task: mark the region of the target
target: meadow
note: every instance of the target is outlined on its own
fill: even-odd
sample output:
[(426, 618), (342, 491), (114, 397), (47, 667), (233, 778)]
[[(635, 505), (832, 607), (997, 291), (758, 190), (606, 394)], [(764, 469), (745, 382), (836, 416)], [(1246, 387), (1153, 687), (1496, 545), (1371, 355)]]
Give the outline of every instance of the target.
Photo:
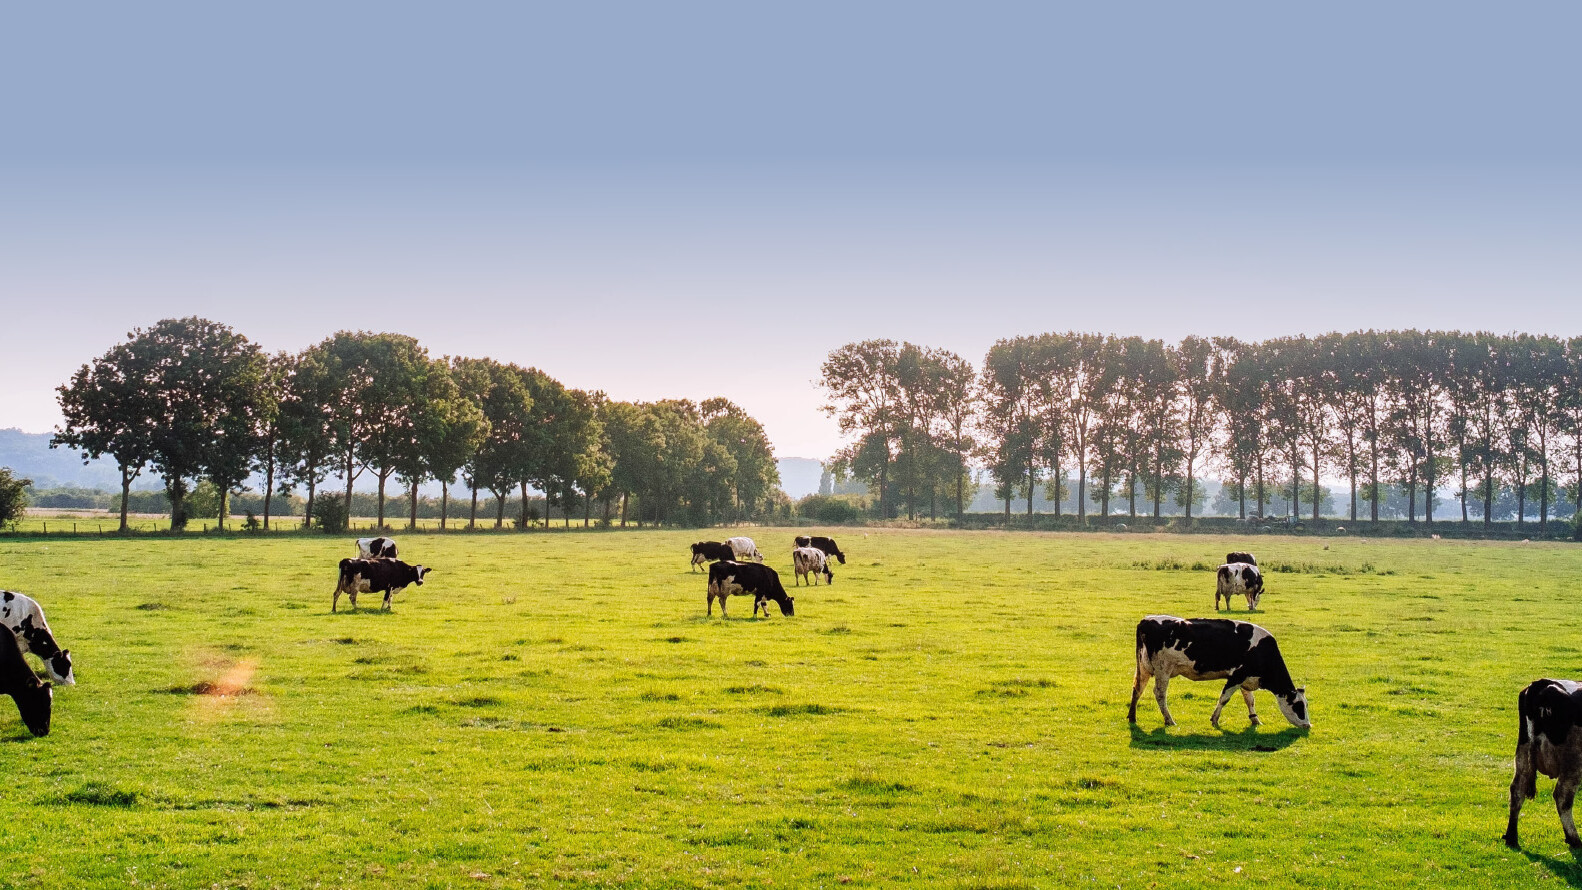
[[(1574, 544), (872, 530), (836, 534), (849, 557), (832, 586), (796, 590), (796, 616), (750, 619), (751, 599), (732, 598), (730, 619), (704, 617), (704, 575), (689, 572), (686, 544), (728, 532), (669, 531), (400, 536), (403, 558), (435, 567), (426, 585), (397, 595), (394, 611), (328, 612), (336, 562), (353, 551), (349, 537), (0, 539), (0, 586), (34, 594), (76, 660), (77, 686), (57, 690), (52, 735), (30, 738), (8, 701), (0, 701), (2, 887), (735, 887), (1402, 886), (1520, 887), (1582, 880), (1556, 820), (1546, 779), (1523, 815), (1524, 852), (1502, 846), (1518, 690), (1537, 676), (1582, 677), (1582, 643), (1573, 620), (1582, 553)], [(1263, 726), (1252, 728), (1237, 697), (1217, 732), (1207, 723), (1220, 683), (1172, 683), (1170, 730), (1145, 692), (1136, 729), (1127, 724), (1136, 620), (1148, 614), (1210, 615), (1214, 567), (1227, 549), (1253, 549), (1269, 573), (1262, 610), (1249, 617), (1273, 631), (1312, 708), (1312, 731), (1286, 725), (1267, 693), (1258, 693)], [(790, 529), (747, 529), (789, 584)]]

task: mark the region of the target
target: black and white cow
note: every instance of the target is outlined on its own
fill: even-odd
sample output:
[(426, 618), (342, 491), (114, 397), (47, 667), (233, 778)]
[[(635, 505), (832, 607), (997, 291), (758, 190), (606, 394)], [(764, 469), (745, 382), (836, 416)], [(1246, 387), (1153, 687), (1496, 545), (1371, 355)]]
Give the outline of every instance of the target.
[(1240, 562), (1257, 566), (1257, 562), (1253, 554), (1246, 552), (1236, 551), (1227, 553), (1225, 560), (1226, 564)]
[(0, 627), (0, 694), (9, 695), (13, 700), (25, 725), (34, 736), (45, 736), (50, 732), (53, 692), (51, 684), (39, 680), (24, 658), (18, 638), (9, 628)]
[(827, 584), (833, 584), (833, 574), (828, 565), (828, 558), (824, 551), (814, 547), (802, 546), (794, 549), (792, 553), (796, 585), (799, 586), (804, 579), (815, 585), (820, 574), (824, 576)]
[(382, 610), (391, 610), (391, 597), (413, 583), (422, 587), (426, 576), (432, 569), (419, 565), (410, 565), (398, 559), (355, 559), (347, 558), (340, 561), (338, 582), (332, 600), (332, 613), (337, 610), (339, 596), (344, 592), (348, 595), (353, 609), (357, 609), (357, 597), (359, 593), (384, 592)]
[(70, 652), (58, 646), (47, 623), (41, 606), (30, 597), (11, 591), (0, 591), (0, 624), (12, 630), (22, 651), (32, 653), (42, 659), (52, 682), (67, 686), (75, 684)]
[(1573, 804), (1582, 776), (1582, 713), (1582, 684), (1570, 680), (1539, 679), (1524, 688), (1518, 695), (1519, 726), (1514, 775), (1510, 787), (1509, 818), (1504, 840), (1512, 849), (1519, 846), (1518, 819), (1524, 800), (1536, 797), (1536, 777), (1539, 773), (1557, 780), (1553, 794), (1567, 845), (1574, 847), (1582, 846), (1573, 818)]
[(711, 541), (695, 542), (691, 547), (692, 556), (691, 561), (692, 571), (697, 572), (696, 567), (705, 563), (722, 560), (731, 560), (735, 558), (735, 551), (726, 543)]
[(765, 560), (750, 537), (729, 537), (725, 543), (732, 549), (736, 561), (744, 561), (750, 559), (760, 563)]
[(1223, 597), (1227, 611), (1231, 608), (1233, 595), (1238, 594), (1244, 595), (1249, 612), (1256, 609), (1263, 593), (1263, 581), (1261, 572), (1257, 566), (1242, 562), (1235, 562), (1219, 566), (1217, 571), (1215, 605), (1216, 612), (1220, 611), (1220, 602)]
[(708, 614), (712, 615), (712, 604), (717, 598), (721, 606), (722, 617), (726, 617), (726, 599), (732, 595), (751, 594), (754, 598), (753, 616), (762, 606), (765, 617), (769, 615), (767, 604), (770, 599), (778, 604), (782, 615), (789, 616), (794, 615), (794, 598), (785, 591), (778, 575), (773, 569), (762, 564), (731, 561), (719, 561), (710, 566), (707, 592)]
[(796, 547), (815, 547), (827, 555), (835, 557), (840, 564), (844, 565), (846, 561), (844, 554), (832, 538), (820, 536), (797, 536), (794, 542)]
[(393, 539), (386, 537), (358, 538), (356, 542), (359, 557), (364, 559), (373, 558), (397, 558), (397, 546)]
[(1283, 715), (1296, 727), (1311, 728), (1304, 688), (1295, 686), (1274, 637), (1262, 627), (1246, 622), (1223, 619), (1184, 619), (1156, 614), (1140, 621), (1136, 630), (1136, 671), (1128, 720), (1135, 724), (1137, 701), (1150, 676), (1154, 679), (1156, 699), (1166, 725), (1176, 725), (1165, 702), (1169, 679), (1180, 675), (1192, 680), (1227, 680), (1210, 720), (1217, 729), (1222, 710), (1238, 687), (1244, 697), (1253, 726), (1261, 723), (1254, 710), (1253, 690), (1263, 689), (1272, 693)]

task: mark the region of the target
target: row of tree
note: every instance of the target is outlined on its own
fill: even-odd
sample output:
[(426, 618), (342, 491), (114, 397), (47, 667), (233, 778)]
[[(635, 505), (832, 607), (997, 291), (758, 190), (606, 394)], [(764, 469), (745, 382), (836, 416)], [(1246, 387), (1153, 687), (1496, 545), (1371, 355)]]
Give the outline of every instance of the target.
[(580, 505), (586, 519), (600, 502), (606, 521), (618, 500), (622, 525), (632, 508), (638, 521), (700, 523), (752, 517), (782, 498), (773, 451), (760, 424), (727, 399), (629, 403), (566, 387), (542, 371), (484, 358), (434, 358), (412, 337), (386, 333), (340, 332), (300, 353), (272, 355), (223, 324), (197, 318), (161, 320), (82, 367), (58, 391), (64, 422), (51, 444), (76, 449), (87, 459), (112, 458), (121, 472), (121, 528), (126, 530), (129, 490), (136, 477), (151, 469), (164, 480), (174, 529), (186, 522), (185, 500), (197, 480), (210, 480), (223, 498), (257, 474), (263, 478), (266, 529), (272, 495), (280, 489), (304, 489), (309, 518), (325, 482), (334, 477), (344, 484), (343, 517), (350, 511), (354, 482), (366, 472), (377, 480), (377, 520), (384, 525), (387, 484), (393, 479), (409, 494), (409, 521), (415, 525), (419, 486), (430, 479), (442, 483), (441, 525), (448, 516), (450, 488), (459, 478), (471, 494), (468, 525), (476, 524), (480, 491), (495, 497), (495, 526), (503, 525), (506, 498), (518, 492), (525, 529), (530, 487), (567, 513)]
[(1475, 515), (1489, 524), (1500, 491), (1515, 491), (1517, 523), (1535, 513), (1546, 524), (1564, 479), (1579, 511), (1582, 502), (1582, 338), (1411, 330), (1337, 333), (1246, 342), (1228, 337), (1187, 337), (1179, 343), (1069, 331), (1001, 340), (990, 349), (980, 369), (947, 351), (884, 340), (854, 342), (832, 352), (821, 369), (827, 404), (850, 443), (834, 459), (839, 470), (871, 483), (883, 515), (936, 513), (940, 499), (962, 512), (961, 484), (969, 461), (988, 467), (1009, 514), (1012, 498), (1026, 498), (1028, 513), (1040, 485), (1056, 506), (1074, 483), (1079, 520), (1094, 505), (1100, 514), (1151, 512), (1157, 517), (1166, 498), (1174, 498), (1190, 519), (1205, 472), (1216, 472), (1236, 498), (1242, 518), (1264, 515), (1278, 479), (1296, 516), (1304, 500), (1318, 519), (1319, 476), (1348, 480), (1352, 521), (1364, 501), (1374, 522), (1391, 485), (1405, 489), (1409, 520), (1435, 521), (1435, 492), (1452, 485), (1463, 523)]

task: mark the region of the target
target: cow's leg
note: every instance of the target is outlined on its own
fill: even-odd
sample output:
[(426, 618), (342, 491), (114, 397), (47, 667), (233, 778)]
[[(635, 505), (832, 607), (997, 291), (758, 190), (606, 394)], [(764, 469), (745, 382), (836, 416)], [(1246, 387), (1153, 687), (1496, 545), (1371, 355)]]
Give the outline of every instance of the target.
[(354, 611), (358, 609), (357, 600), (358, 592), (354, 589), (347, 591), (348, 598)]
[(1519, 847), (1518, 824), (1519, 816), (1524, 800), (1534, 797), (1536, 793), (1536, 770), (1532, 758), (1531, 743), (1517, 745), (1515, 760), (1515, 769), (1509, 792), (1509, 814), (1507, 830), (1504, 836), (1505, 844), (1514, 849)]
[(385, 591), (381, 608), (381, 611), (391, 611), (392, 599), (394, 589)]
[(1148, 675), (1145, 671), (1143, 655), (1140, 651), (1134, 678), (1134, 682), (1130, 706), (1128, 713), (1128, 722), (1136, 724), (1136, 707), (1141, 693), (1147, 682)]
[(1166, 726), (1172, 726), (1176, 724), (1168, 709), (1166, 701), (1166, 695), (1170, 677), (1167, 672), (1159, 672), (1154, 675), (1154, 691), (1156, 700)]
[(1241, 691), (1247, 706), (1251, 725), (1257, 726), (1262, 724), (1255, 712), (1254, 699), (1253, 690), (1249, 689), (1244, 686)]
[(342, 592), (342, 588), (338, 585), (332, 596), (332, 613), (336, 612), (338, 607), (338, 599)]
[[(715, 595), (710, 591), (707, 595), (707, 614), (710, 618), (712, 615), (712, 607), (715, 597)], [(722, 612), (723, 610), (723, 602), (722, 604)]]
[(1573, 805), (1579, 783), (1582, 783), (1582, 778), (1575, 769), (1566, 769), (1558, 780), (1554, 792), (1554, 797), (1567, 844), (1572, 847), (1582, 847), (1582, 840), (1579, 836), (1573, 818)]
[(1223, 709), (1235, 692), (1237, 685), (1232, 681), (1227, 683), (1218, 699), (1216, 706), (1211, 715), (1211, 725), (1215, 728), (1219, 728), (1219, 721)]

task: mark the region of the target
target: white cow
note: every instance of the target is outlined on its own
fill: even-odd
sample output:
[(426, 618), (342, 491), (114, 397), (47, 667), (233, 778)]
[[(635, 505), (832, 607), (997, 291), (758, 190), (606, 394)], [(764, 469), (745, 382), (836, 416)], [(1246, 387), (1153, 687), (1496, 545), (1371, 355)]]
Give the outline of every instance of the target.
[(818, 576), (823, 574), (828, 584), (833, 584), (833, 575), (828, 566), (828, 558), (822, 550), (810, 546), (794, 548), (792, 552), (794, 573), (796, 577), (795, 586), (799, 586), (805, 577), (810, 585), (816, 585)]
[(751, 538), (739, 536), (728, 538), (725, 543), (732, 549), (737, 561), (744, 561), (749, 559), (761, 563), (765, 560)]
[(397, 546), (393, 539), (386, 537), (357, 538), (356, 543), (360, 558), (397, 558)]

